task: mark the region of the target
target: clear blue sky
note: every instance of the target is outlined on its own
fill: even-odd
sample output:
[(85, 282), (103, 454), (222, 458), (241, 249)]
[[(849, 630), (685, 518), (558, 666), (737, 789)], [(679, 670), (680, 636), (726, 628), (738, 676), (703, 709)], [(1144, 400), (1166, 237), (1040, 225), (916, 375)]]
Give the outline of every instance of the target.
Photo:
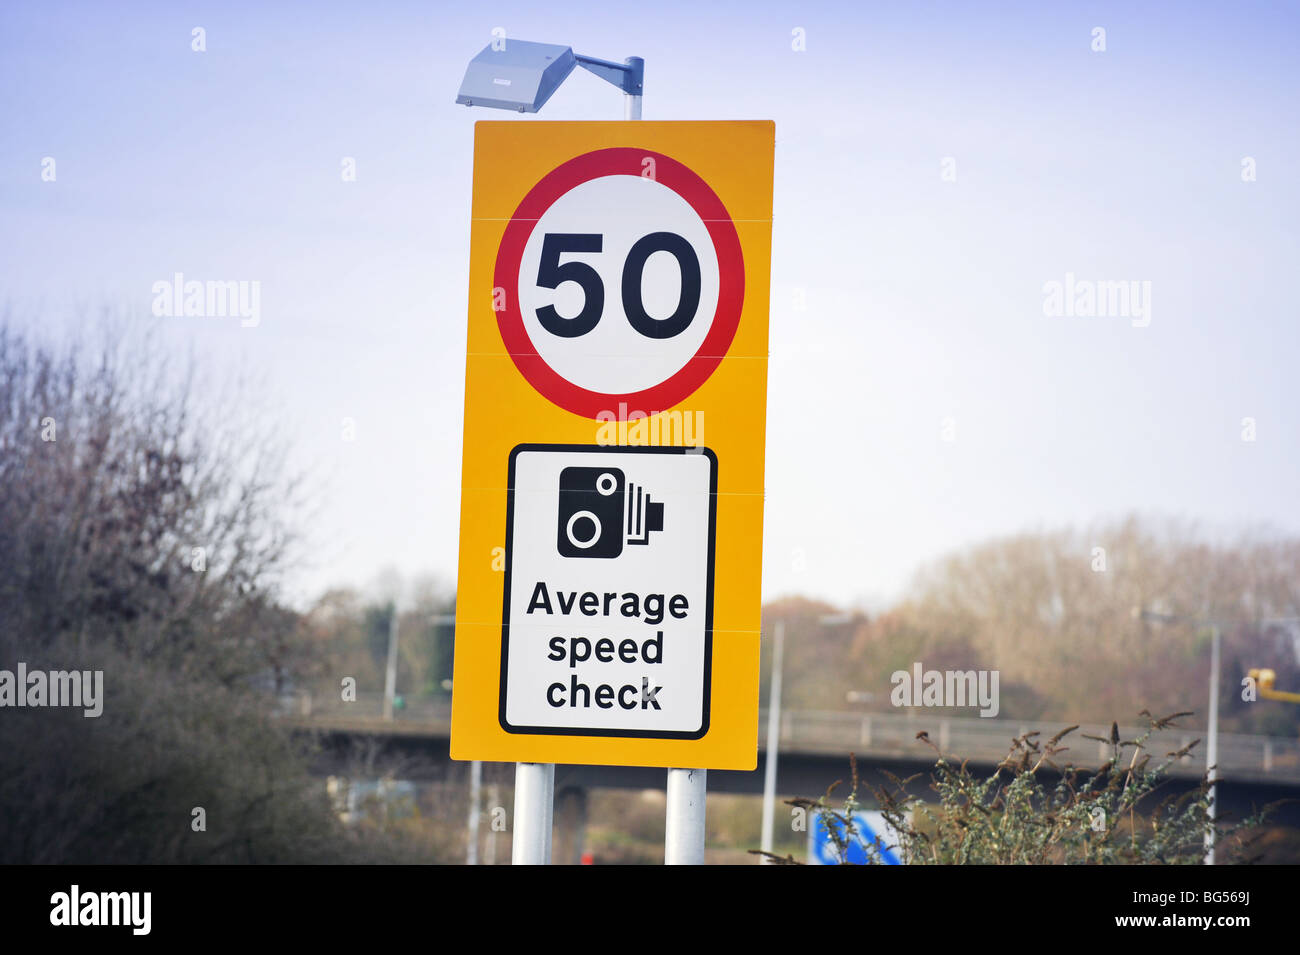
[[(918, 564), (987, 536), (1137, 513), (1193, 518), (1214, 531), (1261, 525), (1300, 531), (1300, 406), (1296, 387), (1300, 100), (1297, 7), (1272, 4), (573, 4), (417, 3), (5, 3), (0, 13), (0, 298), (20, 316), (66, 328), (82, 305), (132, 307), (166, 347), (259, 371), (275, 391), (245, 397), (282, 421), (297, 458), (326, 482), (312, 567), (295, 584), (303, 594), (335, 582), (367, 583), (382, 566), (455, 578), (473, 120), (507, 115), (453, 105), (465, 64), (501, 26), (510, 37), (564, 43), (602, 58), (646, 57), (645, 119), (774, 119), (777, 127), (765, 596), (797, 592), (876, 605), (898, 594)], [(193, 278), (261, 281), (261, 325), (242, 329), (236, 320), (151, 317), (151, 285), (178, 270)], [(1152, 320), (1045, 316), (1043, 285), (1070, 273), (1081, 279), (1150, 281)], [(621, 118), (619, 93), (579, 70), (546, 106), (545, 119)], [(342, 157), (356, 157), (357, 182), (341, 181)], [(357, 441), (340, 440), (342, 417), (357, 419)], [(191, 28), (205, 28), (207, 52), (191, 51)], [(1241, 181), (1242, 157), (1254, 157), (1258, 181)], [(57, 181), (41, 181), (42, 158), (56, 159)], [(1244, 417), (1256, 419), (1257, 441), (1239, 439)], [(1106, 29), (1106, 52), (1089, 49), (1096, 26)], [(940, 178), (945, 156), (956, 160), (956, 182)], [(806, 31), (806, 51), (791, 50), (793, 29)], [(943, 419), (955, 419), (955, 441), (942, 440)]]

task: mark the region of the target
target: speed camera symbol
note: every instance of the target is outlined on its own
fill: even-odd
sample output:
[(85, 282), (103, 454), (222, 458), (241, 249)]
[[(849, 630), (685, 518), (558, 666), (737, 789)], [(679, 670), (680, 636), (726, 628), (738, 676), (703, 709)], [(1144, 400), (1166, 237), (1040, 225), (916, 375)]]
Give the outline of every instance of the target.
[(651, 532), (663, 531), (664, 503), (652, 500), (644, 487), (628, 481), (623, 470), (615, 467), (569, 467), (562, 470), (559, 479), (559, 492), (557, 548), (560, 555), (569, 558), (617, 558), (622, 552), (625, 545), (644, 545), (649, 543)]

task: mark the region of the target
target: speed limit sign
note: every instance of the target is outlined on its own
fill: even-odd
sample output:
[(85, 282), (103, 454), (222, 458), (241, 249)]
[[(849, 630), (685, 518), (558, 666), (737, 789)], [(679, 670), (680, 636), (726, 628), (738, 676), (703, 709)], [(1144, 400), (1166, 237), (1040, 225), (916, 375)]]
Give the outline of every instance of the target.
[(455, 759), (752, 769), (756, 762), (761, 545), (774, 126), (769, 122), (607, 123), (480, 122), (476, 124), (458, 594), (451, 752)]
[(652, 150), (618, 147), (585, 152), (548, 173), (523, 199), (505, 232), (496, 261), (496, 283), (505, 293), (498, 319), (503, 340), (524, 377), (543, 395), (566, 410), (591, 418), (623, 401), (634, 407), (670, 408), (691, 395), (710, 375), (728, 349), (738, 327), (744, 299), (745, 268), (735, 224), (711, 187), (685, 164)]

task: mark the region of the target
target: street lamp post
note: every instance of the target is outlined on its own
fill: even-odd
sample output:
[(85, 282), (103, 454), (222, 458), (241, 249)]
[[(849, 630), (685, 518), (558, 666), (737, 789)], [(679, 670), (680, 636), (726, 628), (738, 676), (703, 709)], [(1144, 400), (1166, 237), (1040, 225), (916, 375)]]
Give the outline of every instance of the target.
[(1215, 831), (1217, 787), (1217, 769), (1220, 673), (1221, 657), (1221, 629), (1218, 621), (1156, 612), (1140, 608), (1139, 615), (1142, 620), (1171, 623), (1190, 623), (1208, 625), (1211, 630), (1211, 656), (1206, 757), (1208, 793), (1209, 797), (1207, 812), (1209, 825), (1205, 834), (1205, 848), (1204, 865), (1215, 865)]
[[(769, 694), (767, 741), (764, 762), (764, 791), (760, 851), (770, 853), (773, 847), (776, 785), (779, 754), (779, 731), (781, 715), (781, 699), (785, 629), (784, 620), (775, 623), (772, 671)], [(852, 614), (827, 614), (818, 619), (819, 626), (831, 626), (850, 622)], [(770, 862), (770, 858), (763, 856), (764, 865)]]
[(399, 610), (397, 600), (393, 600), (389, 624), (389, 632), (382, 716), (384, 720), (390, 721), (394, 719), (394, 706), (398, 648), (399, 627), (398, 620)]
[[(1143, 620), (1170, 623), (1192, 623), (1207, 626), (1211, 629), (1211, 660), (1206, 757), (1209, 794), (1208, 816), (1210, 825), (1205, 838), (1206, 853), (1204, 860), (1206, 865), (1215, 865), (1215, 831), (1216, 807), (1215, 803), (1218, 774), (1217, 764), (1218, 752), (1219, 691), (1221, 663), (1221, 640), (1222, 620), (1193, 617), (1157, 612), (1135, 606), (1133, 614)], [(1256, 625), (1294, 624), (1300, 620), (1295, 617), (1275, 617), (1255, 620)], [(1251, 670), (1250, 676), (1254, 677), (1258, 671)]]
[[(574, 53), (571, 47), (502, 38), (489, 44), (469, 62), (456, 102), (468, 106), (479, 106), (536, 113), (578, 65), (621, 89), (625, 97), (625, 120), (640, 120), (643, 90), (644, 59), (630, 56), (622, 64)], [(554, 764), (516, 763), (515, 817), (512, 864), (550, 864), (554, 793)], [(698, 863), (703, 861), (705, 770), (669, 769), (666, 835), (666, 862)], [(470, 865), (477, 862), (478, 784), (481, 777), (480, 761), (473, 761), (471, 773)]]
[[(389, 627), (389, 638), (383, 707), (383, 718), (391, 722), (395, 717), (394, 708), (399, 641), (398, 603), (394, 600)], [(482, 761), (474, 760), (470, 768), (470, 805), (468, 819), (467, 865), (478, 865), (478, 839), (480, 816)], [(449, 624), (455, 626), (455, 614), (433, 614), (427, 618), (435, 627)]]
[(1211, 623), (1212, 635), (1209, 710), (1209, 729), (1207, 743), (1207, 777), (1210, 797), (1207, 809), (1210, 825), (1205, 836), (1205, 865), (1215, 865), (1215, 823), (1217, 812), (1216, 806), (1219, 705), (1219, 693), (1221, 650), (1221, 632), (1217, 623)]
[[(773, 844), (776, 777), (778, 756), (782, 674), (785, 627), (784, 621), (778, 621), (774, 628), (774, 640), (772, 670), (769, 694), (767, 745), (765, 755), (765, 767), (763, 809), (760, 849), (765, 853), (771, 853)], [(765, 855), (764, 863), (769, 861)]]
[[(467, 850), (467, 865), (478, 865), (478, 849), (481, 806), (482, 761), (473, 760), (470, 767), (470, 783)], [(455, 614), (433, 614), (426, 619), (435, 627), (450, 625), (454, 630), (456, 619)], [(440, 657), (440, 653), (436, 651), (433, 655), (435, 666)]]

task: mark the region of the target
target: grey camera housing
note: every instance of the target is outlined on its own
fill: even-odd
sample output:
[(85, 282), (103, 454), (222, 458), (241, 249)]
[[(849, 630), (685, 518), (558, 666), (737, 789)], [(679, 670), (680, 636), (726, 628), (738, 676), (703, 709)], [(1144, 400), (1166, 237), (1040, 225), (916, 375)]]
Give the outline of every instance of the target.
[(578, 63), (571, 47), (504, 38), (501, 42), (503, 49), (494, 49), (491, 43), (471, 60), (467, 68), (456, 102), (468, 106), (483, 106), (534, 113), (538, 112)]

